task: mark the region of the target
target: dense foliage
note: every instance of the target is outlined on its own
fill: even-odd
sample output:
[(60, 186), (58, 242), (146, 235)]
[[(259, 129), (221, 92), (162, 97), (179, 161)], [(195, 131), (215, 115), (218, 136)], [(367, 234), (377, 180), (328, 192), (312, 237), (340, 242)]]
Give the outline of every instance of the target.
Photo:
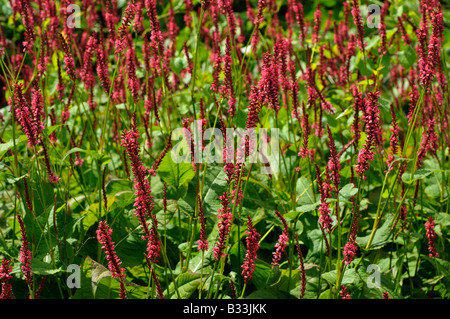
[[(450, 298), (449, 226), (450, 214), (449, 39), (450, 4), (435, 0), (368, 2), (361, 1), (237, 0), (107, 0), (59, 1), (1, 0), (0, 5), (0, 261), (1, 298), (176, 298), (180, 299), (229, 298)], [(212, 127), (226, 138), (239, 128), (256, 129), (257, 143), (249, 137), (226, 145), (204, 135)], [(268, 151), (252, 163), (249, 155), (264, 144)], [(192, 137), (204, 136), (203, 146), (194, 145)]]

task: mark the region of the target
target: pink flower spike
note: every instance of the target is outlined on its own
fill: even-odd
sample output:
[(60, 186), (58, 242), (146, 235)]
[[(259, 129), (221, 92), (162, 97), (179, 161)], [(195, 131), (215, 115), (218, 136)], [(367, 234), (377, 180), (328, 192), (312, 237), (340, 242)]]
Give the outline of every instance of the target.
[(247, 252), (245, 258), (244, 264), (242, 266), (243, 269), (242, 274), (244, 279), (244, 283), (247, 284), (252, 277), (255, 269), (255, 263), (257, 256), (257, 251), (259, 248), (259, 240), (261, 236), (256, 230), (253, 225), (250, 215), (247, 215), (247, 226), (248, 230), (245, 232), (247, 235), (246, 240), (247, 248)]
[(227, 192), (224, 192), (222, 196), (219, 197), (222, 202), (222, 208), (218, 210), (218, 214), (217, 215), (219, 220), (218, 224), (219, 232), (215, 247), (213, 247), (214, 256), (216, 260), (227, 255), (224, 251), (227, 239), (230, 232), (232, 216), (231, 210), (229, 206), (229, 197)]
[(197, 241), (198, 245), (198, 250), (205, 251), (209, 248), (207, 239), (206, 230), (205, 220), (204, 216), (202, 203), (200, 194), (199, 193), (197, 199), (198, 197), (199, 213), (199, 217), (201, 228), (200, 235), (200, 239)]
[(8, 265), (10, 264), (10, 260), (5, 258), (3, 258), (2, 263), (0, 266), (0, 279), (2, 282), (1, 290), (0, 299), (15, 299), (14, 295), (12, 291), (12, 287), (10, 283), (8, 282), (14, 277), (10, 274), (13, 268)]
[(274, 212), (281, 221), (283, 225), (283, 231), (281, 235), (279, 237), (278, 241), (275, 246), (276, 250), (273, 254), (272, 265), (277, 266), (281, 258), (282, 253), (286, 250), (287, 243), (289, 240), (289, 232), (287, 223), (283, 215), (277, 211)]
[(106, 221), (101, 221), (97, 230), (97, 238), (103, 249), (106, 255), (108, 262), (108, 267), (112, 274), (112, 278), (118, 278), (120, 282), (120, 299), (126, 299), (126, 290), (123, 281), (125, 278), (125, 269), (120, 267), (121, 263), (122, 263), (116, 253), (114, 243), (111, 238), (112, 231)]
[(429, 247), (428, 246), (429, 252), (429, 257), (433, 258), (434, 257), (439, 257), (439, 253), (437, 252), (435, 242), (436, 236), (435, 227), (435, 223), (432, 217), (429, 217), (426, 223), (425, 222), (426, 235), (428, 239), (428, 243)]
[(19, 260), (22, 265), (21, 268), (24, 275), (24, 278), (30, 289), (33, 290), (33, 278), (31, 262), (32, 258), (32, 253), (29, 247), (29, 242), (27, 238), (27, 234), (23, 220), (21, 215), (17, 215), (17, 219), (19, 223), (21, 232), (22, 242), (21, 248), (19, 254)]

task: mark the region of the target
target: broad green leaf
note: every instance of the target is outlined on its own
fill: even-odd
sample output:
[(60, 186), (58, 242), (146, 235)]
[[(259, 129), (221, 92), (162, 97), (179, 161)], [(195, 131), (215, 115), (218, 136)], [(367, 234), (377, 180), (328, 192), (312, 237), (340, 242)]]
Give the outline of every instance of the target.
[[(0, 157), (1, 157), (10, 149), (14, 146), (14, 140), (12, 139), (11, 138), (8, 142), (0, 144)], [(27, 140), (27, 139), (26, 135), (20, 135), (19, 138), (15, 139), (15, 143), (17, 146), (20, 145)]]
[(57, 125), (53, 125), (44, 129), (43, 132), (44, 135), (47, 136), (51, 135), (58, 127), (65, 125), (66, 124), (55, 124)]
[(397, 52), (398, 59), (400, 63), (405, 69), (409, 69), (416, 61), (417, 57), (414, 49), (410, 46), (404, 51), (401, 51)]
[(195, 174), (191, 163), (182, 162), (176, 163), (172, 160), (172, 156), (169, 151), (164, 157), (161, 162), (157, 170), (162, 179), (169, 185), (174, 187), (177, 191), (179, 187), (187, 183), (194, 178)]
[(55, 269), (51, 264), (38, 260), (33, 258), (31, 264), (33, 273), (35, 274), (42, 275), (52, 275), (62, 271), (61, 267)]
[[(341, 284), (344, 285), (349, 285), (358, 283), (359, 279), (359, 278), (354, 268), (350, 268), (345, 271), (343, 276), (341, 280)], [(337, 279), (337, 271), (335, 270), (331, 270), (333, 271), (327, 272), (322, 274), (322, 278), (329, 282), (331, 284), (335, 284)]]
[(261, 289), (265, 287), (269, 284), (270, 284), (274, 276), (274, 273), (271, 265), (261, 260), (257, 259), (256, 258), (255, 266), (255, 270), (252, 277), (251, 282), (258, 288), (256, 289)]
[(436, 172), (440, 172), (443, 170), (420, 169), (414, 172), (413, 179), (410, 172), (407, 172), (402, 175), (402, 181), (409, 184), (415, 181), (420, 180)]
[(278, 289), (272, 287), (268, 287), (266, 288), (257, 290), (253, 292), (246, 297), (246, 299), (287, 299), (291, 297), (288, 293)]
[(98, 285), (103, 277), (104, 278), (105, 278), (113, 276), (112, 275), (111, 271), (99, 263), (93, 260), (88, 257), (90, 259), (91, 265), (91, 282), (93, 295), (95, 296)]
[[(206, 170), (204, 178), (205, 182), (204, 183), (202, 203), (204, 208), (205, 213), (214, 211), (215, 213), (222, 206), (221, 201), (219, 197), (223, 195), (223, 192), (227, 190), (227, 186), (226, 175), (222, 168), (218, 167), (210, 167)], [(201, 181), (203, 178), (203, 173), (200, 177)]]
[(297, 181), (296, 187), (297, 197), (297, 203), (305, 205), (306, 204), (314, 204), (313, 193), (313, 188), (311, 183), (308, 179), (304, 177), (300, 177)]
[[(378, 227), (370, 245), (370, 249), (377, 249), (382, 247), (394, 239), (393, 236), (393, 232), (391, 229), (390, 224), (393, 218), (392, 216), (388, 216), (382, 225)], [(368, 242), (371, 235), (371, 228), (367, 236), (365, 236), (356, 238), (356, 241), (359, 247), (365, 248)]]
[[(203, 278), (200, 273), (195, 273), (188, 271), (181, 274), (177, 276), (175, 280), (176, 280), (179, 296), (182, 299), (187, 299), (196, 291), (199, 286), (201, 281), (205, 281), (207, 279), (208, 275), (203, 274)], [(177, 293), (175, 290), (175, 286), (173, 282), (172, 282), (164, 294), (168, 296), (172, 299), (178, 299)]]
[(355, 187), (354, 184), (350, 183), (348, 185), (347, 183), (344, 187), (343, 186), (339, 192), (339, 197), (340, 199), (348, 201), (350, 198), (357, 194), (358, 190), (359, 189)]
[(7, 182), (11, 184), (14, 184), (19, 181), (26, 177), (28, 175), (26, 175), (26, 174), (19, 177), (7, 177)]

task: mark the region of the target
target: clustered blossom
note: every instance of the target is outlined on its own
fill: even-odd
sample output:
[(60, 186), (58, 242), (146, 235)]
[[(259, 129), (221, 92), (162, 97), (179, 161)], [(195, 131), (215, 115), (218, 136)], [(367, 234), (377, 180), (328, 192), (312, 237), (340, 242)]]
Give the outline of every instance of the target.
[(420, 168), (422, 166), (422, 162), (425, 157), (426, 153), (429, 152), (436, 151), (438, 147), (437, 142), (439, 139), (435, 131), (435, 122), (434, 118), (430, 118), (427, 125), (427, 129), (425, 133), (423, 134), (418, 153), (417, 160), (417, 168)]
[(347, 288), (343, 285), (341, 286), (340, 295), (342, 299), (352, 299), (350, 294), (347, 292)]
[(323, 181), (320, 175), (320, 171), (316, 165), (317, 176), (317, 180), (321, 197), (321, 202), (318, 210), (320, 214), (319, 221), (322, 228), (328, 232), (331, 232), (332, 226), (333, 221), (330, 215), (330, 209), (329, 204), (327, 201), (331, 196), (330, 191), (331, 187), (328, 181), (328, 169), (327, 167), (325, 172), (327, 177), (327, 180)]
[(338, 194), (340, 182), (340, 177), (341, 177), (340, 173), (341, 167), (338, 153), (337, 152), (335, 144), (329, 125), (327, 123), (327, 129), (329, 140), (330, 157), (328, 163), (328, 170), (330, 171), (331, 179), (334, 185), (335, 193)]
[(247, 248), (247, 252), (245, 256), (245, 260), (242, 266), (243, 269), (242, 274), (244, 279), (244, 283), (247, 284), (252, 277), (255, 269), (255, 263), (257, 256), (257, 251), (259, 248), (259, 240), (261, 236), (256, 230), (253, 225), (250, 215), (247, 215), (247, 228), (248, 228), (245, 232), (247, 235), (246, 240)]
[(305, 105), (306, 104), (302, 103), (303, 117), (302, 115), (301, 122), (301, 126), (303, 130), (303, 140), (302, 144), (298, 153), (298, 156), (303, 157), (307, 157), (312, 153), (310, 152), (308, 142), (309, 144), (309, 137), (311, 130), (311, 128), (309, 122), (309, 116), (307, 112), (306, 111)]
[(425, 222), (426, 235), (428, 239), (429, 248), (429, 257), (439, 257), (439, 253), (437, 252), (435, 242), (436, 236), (435, 227), (435, 223), (432, 217), (429, 217), (426, 223)]
[(227, 239), (230, 232), (232, 216), (231, 210), (229, 206), (229, 200), (228, 193), (224, 192), (219, 198), (222, 202), (222, 208), (218, 210), (218, 216), (217, 214), (219, 220), (218, 225), (219, 232), (215, 247), (212, 248), (216, 260), (226, 255), (226, 253), (224, 252)]
[(364, 173), (368, 170), (370, 166), (369, 162), (373, 160), (375, 155), (373, 148), (381, 143), (381, 133), (379, 121), (380, 113), (380, 109), (377, 103), (379, 94), (378, 90), (377, 92), (373, 93), (372, 92), (368, 93), (368, 98), (366, 101), (365, 109), (364, 118), (366, 125), (367, 138), (366, 142), (364, 146), (360, 151), (358, 155), (357, 161), (356, 172), (365, 179)]
[(14, 115), (28, 139), (28, 146), (31, 148), (40, 143), (40, 139), (39, 134), (44, 130), (44, 125), (42, 121), (43, 107), (42, 100), (42, 96), (39, 91), (35, 90), (33, 94), (33, 102), (31, 107), (25, 98), (22, 91), (23, 87), (22, 83), (19, 84), (15, 84), (14, 97), (15, 95), (15, 105), (13, 109)]
[[(156, 220), (152, 214), (153, 208), (153, 203), (150, 184), (147, 178), (147, 170), (139, 158), (140, 147), (138, 142), (139, 132), (137, 129), (136, 116), (134, 113), (130, 130), (124, 130), (122, 133), (121, 146), (125, 147), (131, 162), (131, 166), (134, 177), (135, 200), (134, 204), (135, 210), (135, 215), (138, 219), (141, 227), (144, 233), (143, 239), (147, 241), (147, 253), (150, 260), (155, 261), (159, 256), (161, 242), (158, 238)], [(152, 219), (153, 224), (151, 229), (149, 229), (147, 221), (148, 216)]]
[(25, 38), (23, 42), (23, 51), (25, 52), (32, 53), (35, 39), (34, 24), (35, 24), (33, 11), (30, 5), (30, 1), (20, 0), (19, 11), (23, 19), (23, 23), (25, 27), (25, 32), (24, 36)]
[(135, 103), (137, 103), (139, 99), (139, 89), (140, 85), (136, 75), (136, 74), (135, 51), (133, 46), (131, 46), (128, 50), (126, 56), (127, 67), (128, 73), (128, 86), (131, 92), (131, 94)]
[(438, 6), (432, 10), (430, 12), (432, 28), (432, 32), (428, 41), (428, 50), (427, 55), (425, 52), (424, 43), (426, 39), (426, 33), (425, 28), (427, 27), (426, 23), (422, 24), (417, 33), (419, 40), (419, 55), (420, 79), (422, 84), (426, 87), (428, 87), (436, 73), (436, 67), (440, 65), (440, 53), (443, 39), (442, 35), (443, 29), (443, 11), (439, 3)]
[(357, 43), (360, 49), (364, 51), (365, 47), (364, 38), (364, 31), (363, 20), (360, 13), (360, 9), (359, 7), (358, 0), (352, 0), (352, 8), (351, 12), (353, 17), (354, 24), (356, 25), (358, 34), (357, 39)]
[(261, 72), (261, 77), (258, 84), (260, 91), (260, 101), (263, 103), (267, 103), (268, 107), (274, 109), (277, 113), (280, 107), (279, 102), (279, 71), (278, 62), (275, 55), (268, 53), (264, 53), (262, 61)]
[[(391, 152), (388, 156), (386, 163), (388, 167), (390, 166), (394, 160), (394, 155), (398, 154), (397, 153), (398, 147), (399, 129), (397, 121), (395, 112), (393, 106), (391, 105), (392, 126), (393, 127), (389, 130), (391, 131), (390, 144)], [(390, 169), (391, 171), (393, 168), (391, 165)]]
[(355, 149), (357, 149), (360, 137), (360, 125), (359, 121), (360, 119), (359, 112), (363, 110), (364, 108), (364, 100), (362, 96), (362, 93), (358, 91), (356, 87), (353, 87), (353, 93), (352, 91), (355, 100), (353, 105), (354, 107), (354, 121), (353, 121), (351, 126), (351, 130), (353, 134), (354, 145)]
[(102, 86), (105, 92), (105, 93), (109, 94), (109, 92), (111, 85), (109, 77), (107, 54), (103, 46), (103, 41), (100, 41), (99, 45), (96, 48), (97, 63), (96, 70)]
[(281, 221), (283, 225), (283, 230), (282, 234), (280, 234), (278, 241), (275, 246), (277, 251), (273, 252), (272, 265), (277, 266), (281, 258), (282, 253), (286, 250), (287, 243), (289, 240), (289, 232), (287, 223), (283, 215), (277, 211), (274, 212)]
[(226, 50), (225, 54), (223, 58), (223, 67), (222, 67), (225, 77), (223, 84), (220, 88), (221, 93), (223, 98), (227, 98), (229, 107), (228, 112), (231, 117), (235, 116), (236, 112), (236, 105), (237, 101), (235, 95), (233, 82), (232, 75), (232, 70), (231, 43), (229, 37), (227, 37), (226, 44)]
[(108, 262), (108, 267), (112, 274), (112, 278), (118, 278), (120, 282), (120, 299), (126, 299), (126, 290), (123, 281), (125, 278), (125, 269), (120, 267), (122, 262), (116, 254), (115, 249), (114, 243), (111, 238), (112, 230), (106, 222), (107, 221), (100, 221), (98, 228), (96, 232), (98, 241), (102, 246), (107, 258)]
[(200, 239), (197, 241), (198, 245), (198, 250), (205, 251), (209, 248), (207, 239), (206, 230), (206, 225), (205, 218), (204, 216), (202, 203), (200, 194), (198, 195), (199, 213), (199, 218), (201, 227), (200, 234)]
[(47, 36), (47, 32), (43, 31), (41, 34), (41, 49), (37, 67), (38, 71), (38, 76), (41, 77), (45, 72), (47, 68), (47, 64), (51, 63), (50, 62), (49, 51), (48, 39)]
[(316, 10), (314, 13), (314, 25), (312, 35), (312, 40), (313, 44), (316, 44), (318, 42), (319, 38), (319, 33), (321, 25), (321, 18), (322, 14), (320, 6), (320, 4), (317, 4)]
[(95, 78), (92, 69), (92, 58), (97, 46), (97, 41), (95, 32), (90, 36), (86, 45), (83, 57), (83, 64), (80, 72), (80, 76), (81, 80), (85, 83), (85, 88), (89, 90), (95, 85)]
[(119, 28), (118, 33), (119, 33), (119, 37), (120, 38), (116, 39), (115, 47), (118, 52), (121, 52), (125, 50), (126, 42), (126, 38), (128, 34), (128, 27), (131, 25), (133, 18), (136, 14), (136, 7), (135, 0), (131, 0), (133, 1), (128, 2), (127, 6), (124, 12), (122, 24)]
[(76, 76), (75, 69), (75, 63), (71, 52), (70, 51), (69, 47), (63, 35), (60, 33), (59, 35), (62, 48), (65, 54), (63, 60), (66, 66), (66, 70), (67, 74), (71, 77), (72, 80), (75, 80)]
[(0, 279), (2, 282), (2, 286), (0, 297), (0, 299), (14, 299), (14, 295), (12, 291), (12, 287), (9, 281), (14, 277), (10, 275), (12, 268), (8, 265), (10, 264), (10, 260), (6, 258), (3, 258), (2, 263), (0, 267)]
[[(357, 213), (358, 213), (356, 209), (354, 209), (352, 223), (349, 238), (345, 246), (344, 247), (344, 252), (343, 250), (344, 259), (341, 261), (347, 265), (351, 263), (356, 254), (357, 249), (358, 251), (358, 246), (356, 242), (357, 228)], [(353, 201), (354, 208), (358, 207), (358, 205)]]
[(156, 4), (156, 0), (145, 0), (145, 5), (147, 9), (147, 14), (150, 20), (151, 32), (151, 46), (159, 50), (162, 55), (163, 41), (163, 36), (161, 30), (160, 23), (157, 17)]
[(24, 275), (24, 278), (29, 287), (32, 292), (33, 288), (33, 276), (31, 263), (32, 257), (32, 253), (29, 247), (29, 242), (27, 238), (27, 234), (23, 220), (21, 215), (17, 215), (17, 219), (19, 223), (21, 234), (22, 241), (21, 248), (19, 254), (19, 260), (21, 264), (21, 269)]

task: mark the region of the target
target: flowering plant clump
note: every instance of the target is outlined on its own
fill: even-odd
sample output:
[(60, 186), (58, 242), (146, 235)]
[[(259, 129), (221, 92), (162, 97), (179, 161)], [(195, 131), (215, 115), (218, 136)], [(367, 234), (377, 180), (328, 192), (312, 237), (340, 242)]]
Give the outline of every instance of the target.
[(232, 299), (236, 298), (313, 299), (442, 299), (450, 297), (449, 255), (450, 195), (450, 69), (449, 4), (435, 0), (390, 1), (210, 0), (55, 1), (15, 0), (0, 2), (0, 254), (0, 299)]

